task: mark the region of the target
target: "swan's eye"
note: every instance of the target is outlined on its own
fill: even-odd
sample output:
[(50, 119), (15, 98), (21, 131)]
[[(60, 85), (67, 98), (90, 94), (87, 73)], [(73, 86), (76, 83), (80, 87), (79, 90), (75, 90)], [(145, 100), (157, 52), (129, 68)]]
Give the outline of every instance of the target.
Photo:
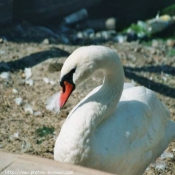
[(73, 74), (75, 73), (76, 69), (77, 68), (73, 68), (70, 72), (63, 76), (60, 82), (60, 86), (63, 87), (64, 90), (64, 81), (66, 81), (72, 84), (74, 84), (73, 81)]
[(72, 74), (75, 73), (76, 69), (77, 68), (74, 68), (70, 71)]

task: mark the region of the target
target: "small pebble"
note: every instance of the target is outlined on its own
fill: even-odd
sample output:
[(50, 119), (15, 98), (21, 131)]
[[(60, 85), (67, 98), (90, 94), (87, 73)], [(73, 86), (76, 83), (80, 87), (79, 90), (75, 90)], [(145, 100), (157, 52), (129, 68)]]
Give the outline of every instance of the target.
[(167, 81), (167, 77), (163, 76), (162, 75), (162, 79), (166, 82)]
[(43, 77), (44, 82), (48, 84), (49, 84), (50, 80), (46, 77)]
[(44, 39), (42, 43), (45, 44), (49, 44), (49, 39), (47, 38), (45, 39)]
[(19, 137), (19, 132), (17, 132), (9, 136), (10, 141), (11, 140), (20, 138)]
[(172, 153), (168, 152), (164, 152), (161, 156), (161, 160), (168, 158), (173, 158), (174, 156)]
[(167, 165), (166, 166), (166, 162), (161, 161), (159, 162), (154, 163), (154, 165), (152, 166), (154, 166), (156, 170), (163, 170), (164, 171)]
[(1, 78), (4, 79), (9, 80), (10, 76), (10, 73), (8, 72), (2, 72), (0, 75)]
[(39, 111), (37, 111), (32, 114), (35, 116), (42, 116), (42, 113)]
[(151, 48), (150, 52), (153, 56), (154, 55), (157, 53), (155, 48)]
[(56, 83), (56, 82), (52, 80), (47, 79), (49, 78), (44, 77), (43, 79), (45, 83), (53, 85), (57, 84)]
[(166, 45), (169, 47), (171, 47), (175, 46), (175, 40), (169, 39), (166, 41)]
[(159, 42), (156, 40), (152, 40), (152, 47), (157, 48), (159, 47)]
[(17, 132), (13, 134), (14, 139), (15, 138), (19, 138), (19, 132)]
[(21, 97), (19, 97), (15, 99), (15, 103), (18, 105), (21, 105), (23, 101)]
[(32, 73), (31, 68), (25, 68), (24, 72), (25, 74), (25, 79), (29, 79), (32, 75)]
[(33, 114), (33, 110), (31, 105), (29, 104), (25, 104), (24, 109), (25, 113)]
[(24, 82), (27, 84), (31, 86), (33, 86), (34, 82), (32, 79), (28, 79)]
[(0, 54), (5, 54), (5, 51), (4, 50), (0, 50)]
[(1, 37), (0, 39), (0, 43), (3, 43), (3, 39)]
[(127, 38), (126, 36), (121, 35), (117, 35), (114, 39), (114, 41), (116, 41), (120, 43), (126, 42)]
[(12, 89), (12, 93), (17, 94), (18, 92), (18, 90), (16, 89)]
[(50, 84), (53, 85), (57, 84), (56, 83), (55, 81), (51, 80), (50, 79)]
[(25, 73), (22, 73), (21, 76), (23, 78), (27, 77), (26, 76)]
[(141, 47), (136, 47), (135, 49), (134, 47), (134, 52), (141, 52), (142, 47), (141, 49)]

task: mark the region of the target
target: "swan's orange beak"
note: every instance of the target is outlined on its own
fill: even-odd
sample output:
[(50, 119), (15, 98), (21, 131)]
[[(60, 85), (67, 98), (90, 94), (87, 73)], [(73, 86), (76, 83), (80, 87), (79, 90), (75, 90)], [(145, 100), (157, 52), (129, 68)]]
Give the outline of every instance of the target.
[(63, 84), (62, 88), (61, 86), (60, 100), (60, 108), (62, 108), (64, 106), (68, 99), (71, 94), (75, 88), (75, 85), (66, 81), (64, 81)]

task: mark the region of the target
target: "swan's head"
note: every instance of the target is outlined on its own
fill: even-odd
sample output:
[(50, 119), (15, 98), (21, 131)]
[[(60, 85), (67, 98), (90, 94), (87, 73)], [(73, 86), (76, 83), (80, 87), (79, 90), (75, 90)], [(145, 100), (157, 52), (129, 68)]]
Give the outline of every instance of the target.
[(72, 53), (66, 60), (61, 70), (60, 82), (61, 90), (60, 92), (55, 94), (47, 100), (47, 104), (46, 108), (51, 111), (54, 111), (59, 112), (61, 107), (63, 107), (76, 86), (83, 82), (86, 79), (95, 71), (96, 64), (93, 57), (97, 57), (97, 54), (95, 54), (94, 50), (96, 51), (97, 50), (96, 46), (86, 46), (88, 47), (83, 47), (79, 48)]
[[(65, 104), (71, 93), (72, 93), (76, 86), (77, 86), (87, 79), (87, 78), (91, 76), (92, 73), (96, 70), (96, 66), (97, 62), (94, 60), (97, 60), (93, 57), (97, 56), (93, 50), (98, 46), (86, 46), (88, 47), (83, 47), (79, 48), (72, 53), (66, 60), (61, 70), (60, 83), (61, 89), (62, 89), (61, 103), (61, 107)], [(93, 55), (92, 53), (93, 51)]]
[(105, 57), (109, 57), (109, 55), (110, 51), (113, 55), (114, 52), (110, 49), (106, 47), (102, 46), (87, 46), (85, 47), (81, 47), (74, 51), (66, 60), (61, 70), (60, 83), (61, 88), (61, 92), (55, 96), (51, 97), (51, 100), (49, 100), (49, 105), (47, 105), (48, 110), (53, 110), (57, 107), (54, 106), (59, 106), (59, 108), (62, 108), (77, 85), (81, 84), (82, 82), (92, 75), (94, 71), (96, 71), (99, 67), (103, 67), (104, 65), (101, 60), (101, 59)]

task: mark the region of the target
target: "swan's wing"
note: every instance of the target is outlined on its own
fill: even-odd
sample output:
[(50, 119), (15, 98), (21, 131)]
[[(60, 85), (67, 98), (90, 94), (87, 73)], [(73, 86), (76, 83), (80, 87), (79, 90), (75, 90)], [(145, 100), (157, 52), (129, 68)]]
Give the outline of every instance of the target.
[(160, 102), (155, 93), (148, 89), (143, 87), (132, 87), (124, 90), (122, 95), (124, 99), (120, 101), (114, 113), (106, 120), (100, 124), (94, 135), (94, 152), (99, 153), (100, 157), (97, 156), (93, 158), (96, 159), (103, 157), (103, 161), (106, 161), (106, 166), (110, 166), (114, 164), (118, 164), (122, 167), (130, 166), (133, 167), (138, 164), (143, 164), (147, 165), (156, 158), (156, 156), (161, 154), (162, 150), (166, 149), (167, 145), (164, 141), (167, 125), (169, 121), (169, 113), (166, 107)]
[[(169, 129), (167, 129), (169, 126), (170, 118), (170, 114), (168, 108), (159, 100), (154, 92), (144, 87), (140, 86), (136, 87), (135, 87), (124, 90), (122, 95), (125, 99), (123, 103), (127, 103), (128, 107), (125, 104), (125, 108), (128, 108), (128, 114), (131, 117), (126, 117), (128, 122), (127, 128), (128, 128), (131, 134), (130, 137), (130, 150), (139, 150), (145, 151), (145, 155), (146, 153), (147, 155), (149, 150), (149, 154), (152, 154), (152, 159), (153, 159), (158, 155), (162, 153), (162, 150), (166, 149), (168, 141), (172, 140), (172, 132), (170, 135)], [(134, 121), (134, 124), (130, 125), (129, 123), (133, 123)], [(175, 124), (174, 126), (174, 131), (175, 129)], [(121, 103), (122, 104), (122, 100)]]
[(124, 89), (123, 94), (122, 92), (122, 96), (125, 100), (129, 101), (130, 100), (137, 100), (141, 102), (142, 102), (148, 106), (153, 110), (151, 111), (155, 111), (154, 107), (160, 108), (162, 113), (163, 113), (163, 115), (169, 118), (170, 116), (170, 114), (168, 108), (160, 101), (155, 93), (151, 90), (146, 88), (147, 87), (139, 86), (135, 86), (137, 87), (132, 87)]

